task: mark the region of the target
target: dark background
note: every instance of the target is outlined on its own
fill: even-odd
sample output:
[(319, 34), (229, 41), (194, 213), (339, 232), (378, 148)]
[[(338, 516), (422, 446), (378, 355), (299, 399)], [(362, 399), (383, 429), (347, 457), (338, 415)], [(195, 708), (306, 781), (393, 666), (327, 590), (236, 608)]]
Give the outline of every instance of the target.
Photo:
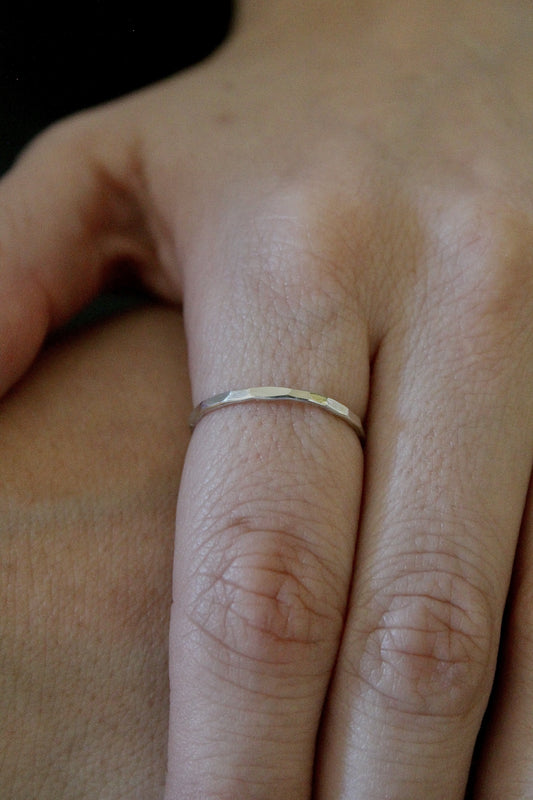
[(231, 0), (210, 0), (197, 2), (148, 0), (144, 3), (95, 0), (87, 4), (72, 3), (68, 8), (27, 0), (14, 1), (0, 19), (0, 173), (4, 171), (24, 144), (48, 124), (73, 112), (119, 96), (189, 66), (205, 57), (223, 41), (231, 24)]
[[(144, 3), (95, 0), (89, 4), (74, 4), (69, 8), (26, 0), (15, 1), (0, 18), (0, 176), (9, 167), (23, 146), (49, 124), (74, 112), (120, 96), (190, 66), (208, 56), (227, 36), (232, 20), (232, 0), (207, 0), (200, 2), (148, 0)], [(144, 290), (134, 283), (107, 290), (69, 324), (59, 335), (94, 322), (109, 315), (150, 301)]]

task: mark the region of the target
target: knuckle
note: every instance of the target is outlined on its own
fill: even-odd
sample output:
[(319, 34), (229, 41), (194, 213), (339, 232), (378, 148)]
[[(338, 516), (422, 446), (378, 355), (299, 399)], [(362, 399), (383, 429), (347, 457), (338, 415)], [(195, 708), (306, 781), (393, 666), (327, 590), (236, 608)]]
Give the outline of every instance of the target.
[(330, 655), (332, 642), (337, 642), (342, 623), (341, 605), (333, 576), (321, 558), (301, 539), (290, 522), (275, 529), (260, 528), (248, 518), (235, 518), (230, 525), (212, 532), (209, 545), (204, 551), (194, 575), (188, 615), (195, 629), (215, 642), (223, 658), (242, 663), (264, 664), (269, 670), (275, 667), (301, 669), (304, 663), (307, 670), (317, 669), (319, 674), (326, 669), (324, 658)]
[(364, 337), (366, 296), (363, 281), (354, 280), (354, 274), (365, 259), (360, 217), (350, 200), (325, 188), (321, 195), (312, 181), (296, 180), (276, 190), (267, 198), (262, 198), (261, 207), (251, 209), (245, 246), (240, 245), (228, 277), (227, 290), (233, 300), (239, 296), (241, 309), (256, 308), (258, 296), (262, 301), (250, 333), (249, 317), (237, 318), (237, 324), (246, 328), (248, 341), (271, 362), (279, 365), (278, 373), (292, 374), (295, 364), (288, 360), (287, 340), (291, 342), (291, 353), (300, 352), (314, 373), (328, 375), (332, 373), (332, 353), (338, 369), (349, 370), (358, 354), (358, 345)]
[[(503, 330), (504, 323), (512, 323), (530, 316), (533, 297), (533, 218), (526, 211), (504, 203), (500, 198), (489, 195), (468, 202), (460, 211), (460, 219), (447, 226), (448, 232), (445, 247), (448, 262), (452, 264), (451, 278), (460, 312), (472, 326), (473, 330), (480, 332), (485, 336), (498, 336)], [(508, 324), (504, 330), (508, 334)]]
[(255, 293), (257, 289), (256, 282), (260, 282), (260, 288), (276, 301), (272, 308), (278, 307), (282, 313), (306, 322), (308, 330), (323, 329), (352, 314), (358, 307), (358, 284), (353, 280), (354, 254), (363, 238), (359, 221), (361, 213), (357, 203), (341, 191), (315, 184), (313, 180), (300, 179), (278, 188), (254, 214), (253, 234), (249, 242), (254, 252), (246, 254), (247, 266), (254, 263), (260, 266), (259, 270), (240, 270), (241, 279), (252, 282), (251, 290)]
[(490, 690), (495, 622), (488, 597), (461, 573), (441, 568), (431, 570), (413, 571), (395, 578), (375, 597), (374, 614), (375, 621), (365, 633), (362, 654), (356, 667), (359, 680), (379, 695), (392, 708), (402, 712), (423, 716), (465, 716), (483, 700)]

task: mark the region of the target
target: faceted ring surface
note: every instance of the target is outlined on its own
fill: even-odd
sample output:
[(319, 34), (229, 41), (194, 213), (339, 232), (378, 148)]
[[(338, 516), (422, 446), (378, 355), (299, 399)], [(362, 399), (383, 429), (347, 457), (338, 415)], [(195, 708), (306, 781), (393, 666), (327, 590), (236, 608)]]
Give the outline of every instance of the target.
[(255, 401), (294, 401), (317, 406), (346, 422), (356, 433), (361, 443), (364, 444), (365, 436), (364, 429), (360, 418), (345, 405), (330, 397), (304, 390), (273, 386), (261, 386), (227, 391), (213, 396), (203, 401), (193, 409), (189, 419), (189, 424), (192, 430), (206, 414), (226, 406)]

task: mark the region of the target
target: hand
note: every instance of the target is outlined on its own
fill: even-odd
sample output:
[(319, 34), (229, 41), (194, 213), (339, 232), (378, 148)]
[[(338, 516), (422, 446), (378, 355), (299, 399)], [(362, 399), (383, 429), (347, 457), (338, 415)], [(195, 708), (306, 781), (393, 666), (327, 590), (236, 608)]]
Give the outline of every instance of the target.
[(503, 651), (506, 674), (472, 781), (474, 798), (522, 797), (532, 790), (526, 754), (533, 752), (528, 589), (531, 585), (529, 517), (523, 516), (532, 466), (532, 242), (533, 22), (527, 2), (386, 2), (274, 0), (264, 4), (242, 1), (234, 34), (214, 57), (185, 74), (54, 128), (30, 148), (2, 185), (2, 386), (7, 387), (27, 368), (46, 332), (79, 308), (118, 267), (131, 266), (151, 290), (184, 307), (194, 403), (230, 388), (272, 384), (307, 389), (335, 397), (366, 419), (366, 453), (347, 426), (319, 410), (275, 404), (224, 409), (205, 418), (194, 432), (180, 488), (174, 568), (175, 591), (170, 633), (171, 706), (167, 798), (319, 798), (462, 798), (475, 744), (493, 683), (500, 628), (521, 522), (524, 547), (511, 607), (513, 635)]
[(24, 380), (1, 402), (0, 521), (0, 796), (6, 800), (103, 800), (156, 800), (161, 798), (165, 780), (168, 713), (168, 629), (175, 508), (180, 472), (190, 432), (183, 420), (190, 405), (182, 325), (177, 312), (159, 308), (147, 308), (126, 314), (53, 345)]

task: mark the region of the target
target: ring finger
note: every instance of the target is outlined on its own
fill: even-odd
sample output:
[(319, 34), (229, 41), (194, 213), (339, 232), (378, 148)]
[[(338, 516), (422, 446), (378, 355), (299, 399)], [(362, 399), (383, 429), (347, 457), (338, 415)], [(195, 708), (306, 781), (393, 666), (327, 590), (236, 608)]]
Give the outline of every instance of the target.
[[(351, 576), (362, 479), (362, 452), (356, 435), (344, 422), (318, 408), (286, 401), (223, 407), (201, 419), (192, 438), (181, 483), (174, 568), (176, 587), (170, 635), (171, 711), (167, 797), (302, 799), (310, 797), (317, 730), (340, 639)], [(290, 231), (281, 230), (279, 205), (276, 228), (265, 236), (272, 244), (281, 237), (284, 245), (253, 257), (247, 247), (246, 262), (232, 249), (218, 266), (219, 281), (210, 283), (201, 269), (207, 258), (186, 273), (195, 276), (186, 290), (192, 383), (195, 404), (221, 391), (264, 385), (281, 385), (330, 395), (362, 415), (366, 401), (368, 357), (364, 327), (335, 280), (327, 276), (322, 261), (309, 254), (307, 225), (299, 227), (290, 213)]]

